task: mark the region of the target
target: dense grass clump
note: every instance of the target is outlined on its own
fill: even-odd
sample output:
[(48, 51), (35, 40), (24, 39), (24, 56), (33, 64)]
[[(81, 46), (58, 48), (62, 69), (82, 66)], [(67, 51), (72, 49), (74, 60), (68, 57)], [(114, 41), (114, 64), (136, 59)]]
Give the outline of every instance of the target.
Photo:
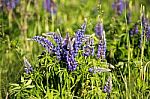
[(3, 1), (0, 1), (0, 43), (2, 47), (0, 49), (0, 69), (1, 73), (0, 77), (1, 79), (0, 83), (1, 89), (0, 98), (20, 99), (49, 99), (58, 98), (70, 99), (74, 98), (87, 99), (112, 98), (149, 99), (150, 97), (150, 40), (149, 5), (148, 0), (139, 1), (141, 0), (90, 0), (59, 0), (9, 0)]

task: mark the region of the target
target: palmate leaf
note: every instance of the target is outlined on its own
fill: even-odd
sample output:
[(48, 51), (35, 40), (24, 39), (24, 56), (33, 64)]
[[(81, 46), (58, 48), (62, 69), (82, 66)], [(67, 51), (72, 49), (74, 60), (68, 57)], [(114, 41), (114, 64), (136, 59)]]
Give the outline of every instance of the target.
[(10, 96), (14, 94), (18, 94), (16, 93), (20, 92), (21, 88), (21, 86), (17, 86), (20, 84), (10, 84), (11, 86), (9, 90), (9, 92)]
[(16, 87), (12, 88), (11, 87), (10, 92), (13, 91), (20, 90), (21, 88), (21, 86)]
[[(25, 93), (23, 92), (28, 93), (31, 92), (26, 90), (27, 89), (31, 89), (35, 87), (35, 85), (31, 85), (32, 81), (30, 78), (28, 81), (25, 81), (23, 76), (21, 76), (21, 84), (15, 84), (11, 83), (10, 86), (10, 90), (9, 88), (10, 95), (13, 95), (13, 93), (16, 97), (21, 94), (21, 92)], [(25, 82), (26, 82), (26, 83), (25, 84)]]

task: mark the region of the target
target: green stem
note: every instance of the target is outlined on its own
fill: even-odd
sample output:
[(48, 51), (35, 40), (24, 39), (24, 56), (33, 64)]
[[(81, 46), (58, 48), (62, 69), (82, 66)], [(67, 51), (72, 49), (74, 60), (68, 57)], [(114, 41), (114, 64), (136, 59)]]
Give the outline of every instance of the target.
[[(125, 9), (125, 16), (126, 26), (125, 24), (126, 27), (127, 39), (128, 53), (128, 64), (127, 64), (129, 75), (129, 79), (128, 77), (129, 81), (128, 84), (129, 82), (128, 87), (129, 88), (130, 88), (130, 81), (131, 83), (130, 78), (131, 78), (130, 69), (130, 54), (131, 56), (130, 47), (130, 36), (128, 30), (127, 17), (126, 18), (127, 13), (126, 10), (128, 9)], [(131, 96), (131, 92), (130, 89), (128, 90), (129, 92), (129, 96)]]

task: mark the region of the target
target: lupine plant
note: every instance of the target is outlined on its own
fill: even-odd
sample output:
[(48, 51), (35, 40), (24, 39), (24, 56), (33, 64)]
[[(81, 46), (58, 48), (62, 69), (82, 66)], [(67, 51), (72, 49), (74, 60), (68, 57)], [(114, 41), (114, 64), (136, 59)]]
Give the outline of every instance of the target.
[[(91, 38), (87, 38), (84, 34), (84, 33), (86, 29), (86, 22), (87, 24), (86, 20), (81, 27), (81, 29), (78, 29), (75, 35), (75, 37), (70, 37), (68, 33), (67, 34), (65, 38), (63, 39), (60, 34), (52, 32), (50, 32), (45, 34), (46, 38), (42, 36), (34, 36), (34, 37), (29, 40), (31, 40), (35, 41), (40, 44), (45, 48), (47, 53), (43, 54), (45, 55), (39, 58), (39, 66), (36, 68), (31, 66), (27, 59), (24, 59), (25, 67), (25, 75), (28, 75), (28, 77), (24, 76), (26, 80), (27, 79), (31, 79), (32, 81), (33, 82), (29, 84), (36, 86), (32, 89), (34, 90), (39, 89), (38, 87), (40, 83), (39, 80), (41, 80), (43, 88), (42, 87), (41, 92), (45, 93), (46, 95), (45, 97), (49, 97), (47, 95), (48, 93), (46, 92), (50, 92), (49, 94), (55, 90), (51, 91), (50, 91), (52, 87), (53, 88), (57, 91), (59, 91), (59, 93), (58, 97), (62, 97), (69, 98), (71, 94), (71, 97), (79, 97), (79, 96), (83, 97), (88, 96), (88, 93), (84, 93), (83, 91), (85, 86), (80, 84), (81, 79), (86, 82), (88, 79), (91, 80), (93, 76), (98, 74), (101, 73), (108, 73), (112, 70), (107, 68), (109, 67), (101, 67), (95, 66), (93, 67), (94, 64), (90, 64), (86, 66), (86, 60), (83, 58), (92, 57), (94, 58), (90, 61), (94, 60), (95, 53), (95, 48), (94, 39), (90, 37)], [(103, 41), (103, 39), (106, 43), (105, 36), (102, 32), (101, 36), (98, 32), (95, 33), (99, 35), (98, 39), (99, 39)], [(106, 47), (105, 43), (100, 50), (99, 45), (98, 47), (98, 52), (96, 53), (103, 53), (104, 56), (101, 56), (104, 58), (106, 52), (102, 52), (105, 48), (103, 50), (103, 46)], [(85, 90), (88, 91), (93, 90), (92, 86), (98, 86), (91, 82), (91, 83), (88, 84), (89, 88)], [(16, 94), (22, 95), (16, 91), (16, 92), (17, 93), (11, 92), (16, 89), (10, 89), (11, 95), (17, 95), (17, 97), (21, 97)], [(34, 75), (37, 73), (44, 76), (40, 76), (43, 78), (36, 78), (30, 75)], [(105, 93), (101, 92), (104, 90), (98, 89), (101, 90), (101, 91), (97, 97), (100, 97), (103, 93), (105, 96)], [(64, 89), (68, 90), (69, 94), (63, 92)], [(102, 84), (100, 83), (98, 84), (99, 88), (102, 88)], [(81, 63), (80, 58), (84, 60)], [(48, 38), (54, 39), (52, 40), (54, 41), (49, 40)], [(98, 26), (97, 31), (99, 31), (99, 27)], [(54, 63), (52, 63), (52, 57), (53, 59)], [(85, 73), (83, 76), (80, 74)], [(29, 90), (29, 94), (32, 90)], [(85, 78), (87, 77), (85, 76), (90, 77), (90, 78)], [(55, 74), (50, 74), (53, 72)], [(110, 90), (109, 93), (107, 94), (110, 94)]]

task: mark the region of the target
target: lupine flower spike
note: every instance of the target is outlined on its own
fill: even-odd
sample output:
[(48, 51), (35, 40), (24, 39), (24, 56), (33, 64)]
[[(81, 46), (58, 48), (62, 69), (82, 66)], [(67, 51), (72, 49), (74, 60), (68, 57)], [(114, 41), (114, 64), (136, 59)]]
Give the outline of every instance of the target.
[(58, 59), (61, 60), (61, 51), (62, 53), (61, 48), (62, 39), (61, 35), (57, 34), (55, 34), (54, 33), (53, 38), (56, 43), (56, 46), (54, 47), (54, 51)]
[(129, 30), (130, 36), (136, 35), (134, 34), (138, 34), (138, 24), (136, 23), (130, 31)]
[(124, 7), (124, 5), (123, 0), (116, 0), (112, 5), (113, 8), (118, 15), (121, 15), (123, 11)]
[(57, 8), (56, 5), (53, 0), (44, 0), (44, 4), (43, 2), (45, 10), (49, 12), (51, 14), (55, 14), (57, 12)]
[(62, 39), (61, 49), (62, 53), (61, 51), (61, 60), (66, 62), (67, 58), (66, 59), (67, 53), (68, 50), (69, 52), (69, 46), (68, 45), (70, 44), (68, 44), (70, 40), (70, 38), (69, 33), (67, 33), (65, 38), (64, 39), (63, 41)]
[(69, 71), (73, 71), (75, 70), (77, 66), (77, 62), (75, 60), (75, 56), (73, 48), (73, 42), (71, 38), (70, 39), (69, 34), (68, 32), (64, 40), (63, 41), (61, 35), (58, 35), (60, 34), (50, 32), (50, 33), (45, 34), (53, 38), (56, 43), (56, 45), (53, 50), (55, 54), (60, 61), (64, 61), (66, 63), (67, 67), (67, 68)]
[(105, 93), (110, 94), (112, 89), (112, 78), (110, 77), (108, 78), (103, 90)]
[(84, 54), (83, 52), (83, 56), (88, 56), (90, 55), (94, 56), (94, 39), (93, 38), (89, 38), (86, 42), (86, 44), (83, 48)]
[(149, 41), (150, 39), (150, 24), (148, 27), (147, 25), (146, 34), (146, 41)]
[(142, 13), (142, 18), (141, 18), (143, 29), (145, 29), (148, 24), (148, 20), (144, 13), (144, 10)]
[(99, 39), (98, 48), (97, 57), (100, 58), (105, 59), (106, 55), (106, 44), (105, 31), (103, 30), (103, 26), (102, 22), (98, 22), (95, 28), (95, 31), (96, 35)]
[(75, 55), (76, 56), (78, 52), (78, 51), (80, 48), (83, 42), (82, 41), (83, 37), (84, 39), (84, 35), (86, 27), (86, 19), (84, 23), (81, 27), (81, 29), (78, 29), (76, 32), (75, 39), (75, 43), (74, 41), (73, 47)]
[(25, 57), (24, 58), (24, 64), (25, 68), (24, 69), (27, 74), (31, 73), (33, 70), (32, 66), (31, 65)]
[(76, 69), (77, 65), (77, 63), (75, 59), (75, 54), (73, 48), (72, 42), (70, 38), (68, 40), (67, 49), (65, 53), (66, 55), (66, 61), (67, 67), (69, 71), (74, 71)]
[(0, 9), (1, 11), (1, 7), (5, 7), (6, 5), (7, 10), (13, 10), (15, 7), (16, 9), (16, 7), (19, 2), (19, 0), (0, 0)]
[(96, 26), (95, 25), (95, 30), (96, 36), (100, 39), (102, 39), (103, 33), (103, 26), (102, 22), (98, 22)]
[(43, 46), (49, 53), (52, 51), (53, 51), (54, 45), (47, 39), (41, 36), (35, 36), (31, 39), (37, 42)]
[(70, 37), (69, 38), (69, 33), (67, 31), (66, 36), (62, 42), (62, 48), (67, 49), (67, 45), (69, 41)]
[(53, 32), (49, 32), (45, 34), (42, 35), (48, 36), (54, 39), (54, 40), (56, 44), (56, 46), (54, 46), (53, 51), (59, 60), (61, 60), (62, 56), (61, 57), (62, 53), (62, 49), (61, 51), (62, 47), (61, 49), (62, 45), (62, 38), (60, 34)]
[(146, 35), (147, 34), (148, 24), (148, 20), (146, 16), (145, 17), (144, 7), (142, 10), (141, 20), (142, 22), (142, 33), (141, 34), (139, 47), (141, 48), (143, 43), (143, 39), (144, 41), (143, 37), (144, 39), (144, 33)]
[(98, 45), (98, 49), (97, 56), (99, 58), (105, 59), (106, 57), (106, 51), (105, 42), (104, 42), (101, 40), (100, 40)]
[(5, 2), (7, 7), (7, 9), (12, 10), (10, 9), (14, 9), (19, 2), (19, 0), (10, 0)]
[(90, 69), (89, 67), (89, 72), (93, 73), (97, 73), (100, 72), (98, 73), (105, 72), (110, 72), (111, 70), (106, 68), (96, 67), (91, 67)]

